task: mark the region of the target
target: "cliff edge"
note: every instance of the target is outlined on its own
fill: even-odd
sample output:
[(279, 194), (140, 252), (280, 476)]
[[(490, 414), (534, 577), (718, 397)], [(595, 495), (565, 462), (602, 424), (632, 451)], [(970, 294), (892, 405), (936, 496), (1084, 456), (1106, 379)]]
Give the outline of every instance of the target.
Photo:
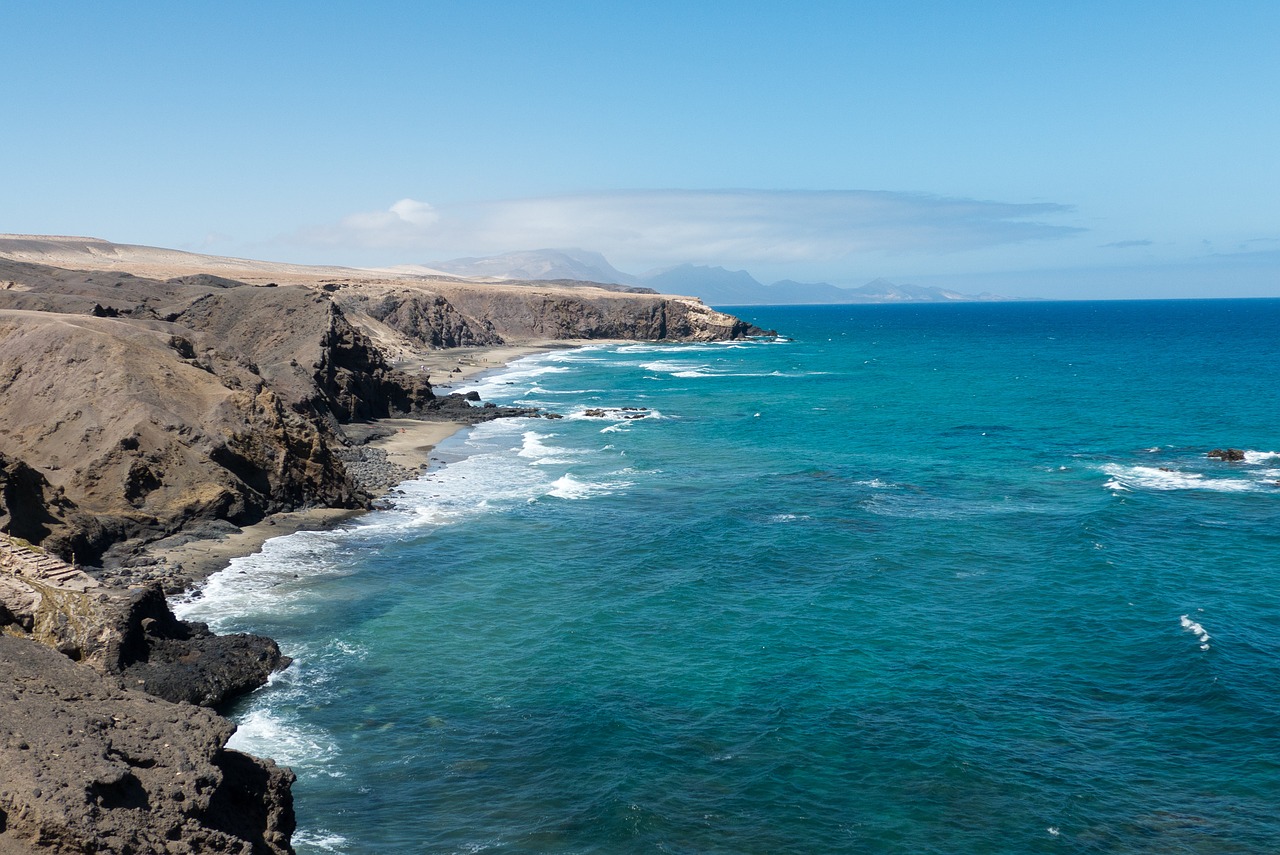
[(166, 566), (145, 574), (146, 545), (165, 538), (206, 537), (295, 508), (365, 508), (384, 483), (368, 476), (370, 421), (395, 417), (466, 422), (537, 412), (478, 405), (457, 395), (439, 396), (425, 374), (394, 367), (432, 349), (570, 339), (725, 340), (764, 332), (689, 298), (612, 291), (574, 283), (512, 283), (223, 259), (91, 239), (0, 235), (0, 854), (61, 853), (219, 852), (270, 855), (292, 853), (292, 772), (225, 748), (235, 726), (209, 710), (261, 685), (288, 662), (272, 640), (252, 635), (215, 636), (203, 625), (177, 621), (164, 597), (189, 583)]
[(483, 282), (225, 259), (83, 239), (0, 236), (0, 527), (65, 559), (109, 569), (128, 565), (146, 543), (217, 520), (243, 526), (280, 511), (312, 507), (367, 507), (371, 493), (345, 465), (357, 441), (343, 426), (396, 415), (466, 421), (514, 414), (436, 395), (427, 377), (393, 367), (428, 349), (566, 339), (729, 340), (762, 331), (689, 298), (614, 292), (583, 284)]

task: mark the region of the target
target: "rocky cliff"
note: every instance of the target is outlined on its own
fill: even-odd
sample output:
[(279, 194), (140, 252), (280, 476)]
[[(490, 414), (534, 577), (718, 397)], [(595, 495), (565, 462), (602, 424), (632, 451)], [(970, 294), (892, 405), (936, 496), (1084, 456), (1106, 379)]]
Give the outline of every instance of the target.
[[(400, 415), (431, 417), (447, 402), (448, 418), (476, 418), (461, 403), (438, 398), (424, 377), (394, 369), (394, 359), (426, 349), (565, 339), (720, 340), (760, 331), (689, 299), (542, 283), (464, 283), (460, 281), (242, 262), (88, 241), (0, 238), (0, 502), (0, 524), (67, 559), (110, 566), (126, 563), (140, 545), (203, 521), (254, 522), (275, 511), (312, 506), (362, 507), (370, 498), (346, 468), (347, 423)], [(221, 276), (229, 266), (246, 281)], [(83, 264), (82, 270), (53, 262)]]
[(217, 852), (245, 855), (282, 855), (293, 852), (289, 842), (294, 826), (291, 795), (292, 772), (225, 748), (234, 726), (208, 709), (188, 704), (176, 704), (123, 688), (120, 683), (43, 646), (0, 635), (0, 853), (172, 853), (176, 855)]
[(271, 672), (289, 665), (272, 640), (252, 635), (215, 636), (204, 626), (175, 620), (158, 585), (131, 589), (108, 588), (78, 569), (22, 543), (0, 535), (0, 852), (114, 853), (119, 852), (202, 852), (287, 853), (293, 824), (290, 772), (225, 748), (233, 726), (206, 709), (264, 684)]
[[(184, 537), (257, 521), (272, 512), (316, 506), (358, 509), (371, 500), (370, 451), (359, 444), (371, 432), (353, 423), (394, 416), (470, 421), (532, 412), (475, 406), (458, 396), (437, 397), (424, 374), (399, 371), (393, 363), (429, 349), (564, 339), (720, 340), (761, 332), (694, 300), (553, 283), (487, 283), (213, 258), (93, 240), (0, 236), (0, 853), (289, 853), (292, 829), (291, 772), (225, 748), (233, 726), (208, 710), (260, 685), (289, 662), (270, 639), (249, 635), (218, 637), (202, 625), (177, 621), (167, 607), (164, 587), (183, 583), (162, 574), (161, 584), (122, 587), (144, 544), (179, 533)], [(92, 577), (59, 559), (95, 566)]]

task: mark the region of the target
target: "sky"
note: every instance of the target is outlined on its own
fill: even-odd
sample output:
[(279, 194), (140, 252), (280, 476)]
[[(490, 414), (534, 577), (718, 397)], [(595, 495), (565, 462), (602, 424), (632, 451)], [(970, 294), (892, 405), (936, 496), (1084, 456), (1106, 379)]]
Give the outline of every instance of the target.
[(5, 114), (0, 136), (0, 232), (74, 235), (217, 254), (306, 263), (385, 266), (544, 248), (596, 250), (630, 274), (687, 262), (745, 269), (766, 283), (783, 278), (856, 286), (874, 279), (1046, 298), (1280, 296), (1280, 2), (1263, 2), (866, 2), (604, 2), (256, 2), (44, 2), (0, 4)]

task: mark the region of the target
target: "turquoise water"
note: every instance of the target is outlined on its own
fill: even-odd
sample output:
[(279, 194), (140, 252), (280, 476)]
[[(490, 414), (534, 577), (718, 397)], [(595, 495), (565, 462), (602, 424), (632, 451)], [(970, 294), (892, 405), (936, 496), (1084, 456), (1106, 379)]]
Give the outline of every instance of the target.
[[(1275, 368), (1280, 362), (1280, 300), (771, 308), (742, 311), (790, 340), (731, 344), (599, 346), (532, 357), (475, 384), (487, 400), (546, 406), (566, 419), (496, 421), (455, 437), (437, 450), (443, 463), (396, 495), (396, 506), (342, 531), (284, 537), (215, 578), (184, 614), (274, 636), (298, 663), (239, 707), (237, 745), (295, 767), (299, 852), (726, 853), (1024, 853), (1055, 852), (1266, 853), (1280, 850), (1280, 434)], [(1250, 452), (1240, 464), (1207, 459), (1205, 451), (1230, 445)]]

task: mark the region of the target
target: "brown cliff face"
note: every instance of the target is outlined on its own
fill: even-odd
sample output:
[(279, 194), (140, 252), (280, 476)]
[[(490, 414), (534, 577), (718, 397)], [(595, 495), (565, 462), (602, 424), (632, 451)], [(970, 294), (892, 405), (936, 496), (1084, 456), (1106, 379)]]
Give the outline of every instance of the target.
[[(345, 423), (401, 415), (444, 415), (425, 377), (392, 369), (387, 358), (427, 348), (564, 339), (715, 340), (735, 338), (760, 331), (692, 300), (553, 283), (478, 283), (244, 262), (83, 240), (0, 238), (0, 456), (0, 494), (24, 495), (41, 504), (39, 511), (3, 505), (10, 520), (59, 555), (90, 563), (124, 561), (136, 547), (199, 521), (220, 519), (244, 525), (277, 511), (310, 506), (360, 507), (368, 501), (344, 467)], [(249, 284), (220, 274), (231, 271), (261, 284)], [(58, 267), (63, 256), (87, 269)], [(454, 407), (453, 416), (473, 416)]]
[(430, 347), (517, 343), (533, 341), (595, 339), (693, 341), (730, 340), (764, 332), (732, 316), (715, 311), (693, 299), (650, 294), (619, 292), (588, 286), (573, 287), (543, 283), (490, 283), (469, 285), (434, 280), (393, 287), (356, 281), (331, 286), (337, 300), (354, 322), (385, 326), (416, 344)]
[(290, 789), (292, 772), (225, 748), (234, 726), (209, 710), (187, 704), (176, 704), (122, 689), (119, 683), (40, 645), (0, 636), (0, 833), (0, 853), (186, 853), (221, 852), (248, 855), (282, 855), (293, 851), (288, 841), (295, 825)]
[[(341, 426), (352, 421), (407, 414), (470, 421), (494, 415), (453, 396), (436, 399), (426, 379), (392, 369), (387, 358), (433, 348), (565, 339), (720, 340), (761, 332), (691, 300), (551, 283), (478, 283), (213, 258), (86, 239), (0, 238), (0, 529), (67, 559), (123, 564), (134, 547), (204, 521), (254, 522), (270, 512), (307, 506), (356, 507), (367, 501), (342, 462), (353, 458)], [(0, 853), (288, 853), (294, 824), (288, 771), (224, 748), (233, 726), (199, 705), (216, 705), (261, 684), (288, 661), (271, 640), (247, 635), (221, 637), (172, 617), (160, 587), (116, 590), (0, 538), (0, 811)]]
[(272, 640), (252, 635), (213, 636), (204, 625), (181, 622), (172, 615), (159, 585), (131, 589), (107, 588), (83, 572), (33, 548), (0, 535), (0, 853), (35, 851), (113, 853), (218, 851), (264, 853), (287, 853), (292, 829), (291, 772), (224, 749), (233, 726), (198, 706), (213, 707), (265, 683), (270, 673), (290, 664)]
[[(196, 284), (113, 277), (110, 284), (88, 282), (89, 274), (41, 268), (31, 272), (26, 290), (0, 290), (0, 453), (6, 454), (6, 491), (39, 500), (31, 475), (8, 470), (20, 464), (49, 484), (43, 513), (21, 507), (17, 525), (64, 557), (95, 563), (110, 545), (162, 537), (195, 520), (225, 519), (242, 525), (279, 510), (308, 506), (359, 507), (368, 499), (355, 487), (335, 451), (345, 444), (338, 425), (348, 421), (420, 412), (435, 399), (426, 380), (393, 370), (326, 296), (303, 288), (263, 288), (198, 279)], [(24, 272), (10, 264), (10, 277)], [(100, 300), (115, 298), (108, 309)]]
[(107, 542), (162, 536), (192, 519), (253, 520), (284, 506), (320, 502), (354, 507), (360, 500), (331, 449), (335, 439), (323, 424), (288, 408), (260, 377), (231, 360), (207, 353), (203, 363), (194, 355), (191, 331), (180, 336), (175, 325), (53, 313), (0, 310), (0, 392), (6, 404), (0, 410), (0, 446), (8, 456), (39, 472), (71, 507), (96, 519), (102, 531), (68, 534), (60, 529), (82, 527), (84, 521), (65, 514), (44, 524), (59, 539), (49, 546), (64, 552), (79, 546), (78, 559), (94, 562)]

